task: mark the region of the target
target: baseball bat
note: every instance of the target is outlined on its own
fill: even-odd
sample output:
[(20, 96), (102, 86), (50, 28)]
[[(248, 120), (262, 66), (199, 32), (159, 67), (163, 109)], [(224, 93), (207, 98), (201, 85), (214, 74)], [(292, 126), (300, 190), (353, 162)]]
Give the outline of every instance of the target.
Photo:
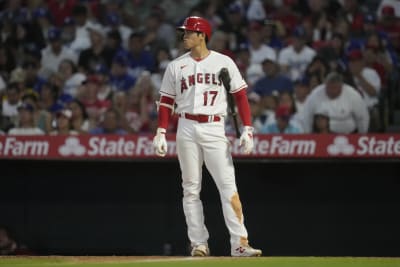
[(227, 68), (222, 68), (220, 71), (219, 78), (222, 82), (227, 92), (227, 96), (228, 106), (230, 110), (230, 113), (232, 117), (234, 124), (237, 139), (238, 138), (240, 138), (241, 133), (240, 135), (239, 127), (237, 119), (237, 115), (235, 107), (235, 103), (232, 95), (230, 92), (230, 83), (231, 79)]

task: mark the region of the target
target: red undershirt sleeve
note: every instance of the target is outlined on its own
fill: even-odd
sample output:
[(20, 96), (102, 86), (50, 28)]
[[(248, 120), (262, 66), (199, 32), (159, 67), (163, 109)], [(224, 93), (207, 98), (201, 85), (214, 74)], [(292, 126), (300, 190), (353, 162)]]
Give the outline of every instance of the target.
[(246, 91), (245, 89), (240, 90), (240, 91), (233, 93), (233, 95), (235, 99), (239, 114), (240, 117), (244, 126), (251, 126), (251, 114), (247, 96)]
[(161, 128), (167, 129), (168, 127), (169, 120), (171, 116), (171, 112), (173, 108), (174, 103), (174, 99), (166, 96), (161, 96), (160, 101), (158, 113), (158, 127)]

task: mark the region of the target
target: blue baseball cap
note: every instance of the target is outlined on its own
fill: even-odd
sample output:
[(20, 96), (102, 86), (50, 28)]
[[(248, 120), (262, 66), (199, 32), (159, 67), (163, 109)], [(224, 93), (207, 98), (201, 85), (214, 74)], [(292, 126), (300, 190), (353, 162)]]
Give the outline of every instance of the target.
[(106, 19), (107, 23), (112, 26), (119, 26), (117, 25), (121, 24), (121, 19), (119, 15), (114, 13), (109, 13), (108, 15), (107, 13)]
[(306, 36), (306, 32), (304, 28), (305, 27), (299, 26), (297, 26), (293, 31), (293, 36), (299, 38), (305, 38)]
[(371, 13), (369, 13), (365, 15), (364, 18), (364, 23), (375, 23), (376, 21), (377, 20), (375, 15)]
[(97, 64), (94, 68), (94, 73), (98, 74), (102, 74), (105, 75), (109, 74), (109, 70), (107, 66), (104, 64)]
[(118, 64), (122, 66), (127, 66), (129, 65), (129, 61), (125, 55), (121, 54), (117, 54), (113, 59), (112, 62)]
[(61, 38), (61, 30), (59, 28), (55, 27), (51, 27), (48, 31), (48, 38), (50, 41), (54, 41), (62, 39)]
[(240, 5), (238, 3), (234, 2), (235, 3), (231, 3), (228, 7), (228, 12), (231, 13), (240, 13), (242, 9)]
[(33, 14), (33, 18), (37, 19), (38, 18), (49, 17), (49, 13), (47, 9), (43, 7), (39, 7), (34, 10), (32, 16)]
[(63, 22), (64, 27), (65, 26), (68, 26), (75, 25), (75, 21), (71, 16), (70, 18), (69, 16), (65, 18)]

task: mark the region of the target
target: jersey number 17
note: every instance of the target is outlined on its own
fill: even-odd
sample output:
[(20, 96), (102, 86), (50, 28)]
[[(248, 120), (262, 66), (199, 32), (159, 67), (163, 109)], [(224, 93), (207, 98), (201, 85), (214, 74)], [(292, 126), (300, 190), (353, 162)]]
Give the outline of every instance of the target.
[(209, 106), (207, 105), (213, 106), (215, 102), (216, 97), (218, 93), (218, 91), (207, 91), (203, 93), (203, 97), (204, 103), (203, 101), (204, 106)]

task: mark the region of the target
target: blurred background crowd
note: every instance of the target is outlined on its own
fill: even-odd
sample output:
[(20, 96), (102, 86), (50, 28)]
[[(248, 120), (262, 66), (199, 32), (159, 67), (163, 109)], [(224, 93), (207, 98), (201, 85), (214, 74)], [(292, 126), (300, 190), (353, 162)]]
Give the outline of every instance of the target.
[[(248, 94), (256, 133), (317, 133), (390, 132), (400, 131), (400, 96), (399, 73), (400, 37), (400, 1), (396, 0), (240, 0), (234, 1), (212, 0), (4, 0), (0, 2), (0, 116), (0, 133), (17, 135), (50, 134), (109, 134), (154, 133), (157, 126), (157, 108), (155, 102), (159, 97), (158, 93), (165, 68), (170, 61), (186, 52), (182, 46), (181, 36), (176, 30), (186, 16), (195, 15), (207, 18), (213, 26), (212, 38), (208, 42), (209, 48), (229, 56), (235, 61), (248, 85)], [(170, 131), (176, 131), (177, 118), (170, 125)], [(226, 124), (228, 132), (233, 130), (228, 117)]]

